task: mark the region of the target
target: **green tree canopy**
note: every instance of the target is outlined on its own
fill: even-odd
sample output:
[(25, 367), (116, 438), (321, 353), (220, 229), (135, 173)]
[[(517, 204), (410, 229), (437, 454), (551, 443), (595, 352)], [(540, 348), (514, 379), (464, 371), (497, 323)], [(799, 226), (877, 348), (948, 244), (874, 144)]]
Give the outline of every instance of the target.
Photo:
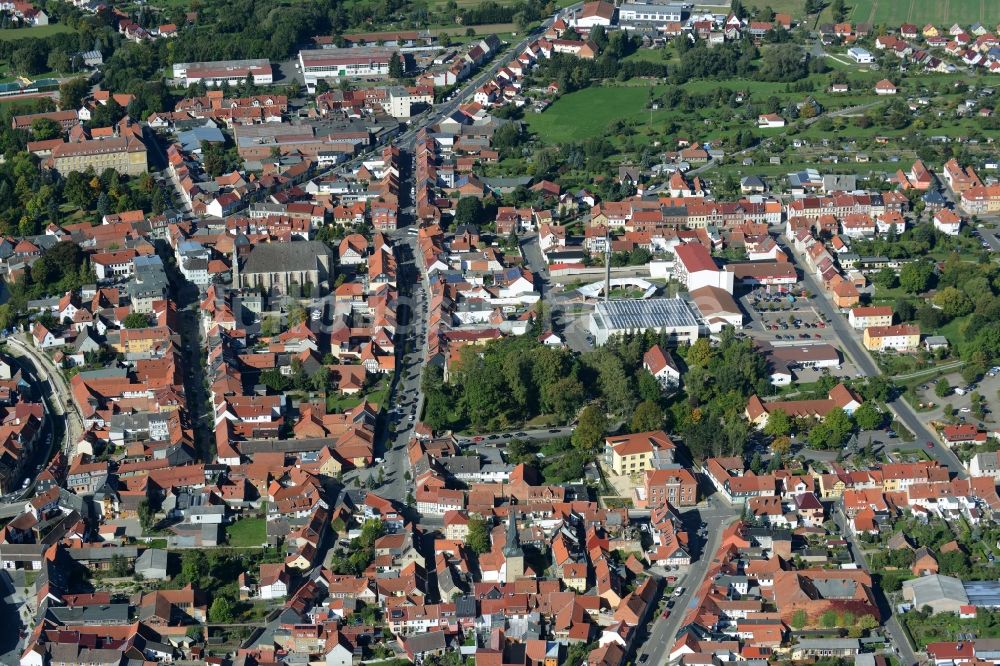
[(601, 443), (607, 429), (607, 420), (603, 409), (599, 405), (591, 404), (583, 409), (578, 423), (572, 435), (572, 442), (574, 447), (583, 452), (590, 454), (595, 454), (599, 451)]
[(148, 327), (150, 323), (149, 317), (146, 313), (130, 312), (122, 322), (123, 326), (128, 329), (135, 329)]
[(661, 430), (663, 427), (665, 416), (664, 412), (656, 402), (649, 400), (639, 403), (633, 414), (630, 425), (632, 432), (645, 432)]
[(61, 136), (62, 130), (59, 124), (50, 118), (43, 117), (34, 119), (31, 124), (31, 132), (34, 139), (38, 141), (48, 140), (57, 138)]
[(930, 288), (933, 277), (933, 266), (928, 262), (922, 260), (908, 263), (901, 268), (899, 279), (900, 286), (907, 292), (913, 294), (919, 294), (925, 292)]
[(490, 550), (490, 535), (488, 526), (484, 518), (478, 514), (469, 515), (467, 544), (476, 554), (482, 554)]

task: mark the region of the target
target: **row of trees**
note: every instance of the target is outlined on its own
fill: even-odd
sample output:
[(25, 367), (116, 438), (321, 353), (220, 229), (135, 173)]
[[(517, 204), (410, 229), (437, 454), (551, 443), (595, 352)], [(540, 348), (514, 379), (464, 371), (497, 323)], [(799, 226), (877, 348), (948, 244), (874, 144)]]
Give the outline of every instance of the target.
[(641, 404), (659, 400), (661, 391), (654, 378), (642, 368), (642, 356), (649, 347), (662, 340), (653, 333), (610, 342), (601, 348), (579, 355), (564, 349), (548, 347), (539, 343), (532, 334), (495, 341), (483, 347), (466, 347), (450, 369), (449, 383), (445, 383), (440, 369), (429, 365), (422, 380), (427, 404), (424, 421), (436, 429), (469, 427), (477, 432), (519, 425), (542, 414), (553, 415), (563, 423), (579, 417), (573, 445), (592, 452), (607, 429), (605, 413), (629, 423), (633, 421), (647, 429), (662, 427), (664, 419), (662, 412)]
[(689, 347), (681, 347), (677, 350), (687, 366), (682, 376), (687, 399), (673, 403), (668, 420), (682, 435), (693, 458), (700, 460), (710, 456), (729, 455), (742, 455), (752, 431), (743, 414), (750, 394), (767, 395), (773, 390), (769, 383), (766, 360), (753, 347), (749, 339), (736, 337), (730, 329), (724, 329), (717, 347), (713, 347), (707, 339), (702, 338)]

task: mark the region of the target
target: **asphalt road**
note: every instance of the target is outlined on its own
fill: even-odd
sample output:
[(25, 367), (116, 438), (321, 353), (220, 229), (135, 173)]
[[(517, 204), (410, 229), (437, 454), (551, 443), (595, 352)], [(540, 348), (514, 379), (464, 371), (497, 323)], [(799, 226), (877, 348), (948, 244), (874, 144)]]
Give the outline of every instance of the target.
[[(904, 631), (880, 587), (875, 586), (873, 590), (878, 604), (885, 618), (882, 623), (897, 651), (897, 655), (904, 666), (912, 666), (918, 662)], [(871, 574), (864, 552), (852, 531), (848, 529), (846, 519), (838, 502), (833, 518), (848, 541), (854, 561), (867, 573)]]
[[(427, 357), (428, 312), (424, 313), (424, 307), (429, 305), (429, 285), (415, 237), (402, 230), (391, 235), (396, 244), (400, 270), (408, 272), (407, 278), (398, 283), (410, 285), (408, 320), (404, 323), (399, 348), (406, 350), (410, 343), (415, 346), (414, 352), (400, 356), (397, 378), (388, 403), (399, 411), (385, 415), (396, 426), (393, 432), (383, 431), (376, 451), (381, 450), (383, 462), (374, 469), (383, 468), (384, 482), (375, 492), (402, 503), (413, 484), (405, 481), (405, 472), (409, 469), (406, 448), (424, 408), (424, 396), (420, 387), (423, 370)], [(400, 192), (405, 196), (409, 191), (414, 176), (408, 164), (418, 131), (437, 123), (452, 113), (509, 61), (509, 55), (521, 52), (527, 45), (554, 22), (558, 13), (550, 17), (506, 52), (497, 56), (490, 65), (468, 80), (451, 100), (434, 106), (431, 110), (413, 119), (409, 127), (389, 142), (404, 152), (405, 167), (400, 177)], [(329, 171), (341, 171), (353, 167), (365, 158), (364, 153)], [(375, 469), (357, 474), (361, 478), (378, 477)]]
[(26, 343), (18, 337), (12, 336), (6, 340), (30, 359), (34, 365), (34, 372), (41, 384), (47, 383), (51, 390), (50, 397), (54, 397), (53, 404), (56, 414), (64, 416), (65, 425), (64, 432), (65, 438), (64, 451), (68, 459), (72, 458), (75, 454), (75, 448), (77, 443), (83, 435), (83, 423), (82, 418), (73, 400), (69, 385), (62, 373), (45, 354), (39, 351), (30, 343)]
[[(803, 273), (802, 284), (815, 295), (811, 300), (811, 304), (827, 316), (842, 350), (848, 355), (859, 372), (866, 376), (879, 376), (883, 374), (869, 353), (859, 342), (855, 332), (848, 323), (846, 318), (833, 306), (825, 290), (822, 289), (797, 252), (779, 236), (779, 243), (789, 256), (795, 259)], [(955, 475), (961, 478), (968, 477), (967, 472), (955, 454), (939, 442), (937, 437), (929, 431), (910, 406), (900, 397), (887, 403), (888, 407), (914, 436), (918, 446), (926, 446), (927, 441), (931, 443), (931, 448), (924, 449)]]
[(667, 663), (669, 653), (678, 632), (691, 604), (696, 602), (695, 593), (702, 584), (713, 555), (719, 547), (724, 529), (738, 517), (738, 509), (731, 507), (720, 501), (710, 500), (708, 503), (682, 513), (682, 519), (693, 535), (697, 531), (698, 525), (702, 520), (708, 524), (708, 540), (699, 544), (700, 550), (680, 584), (685, 588), (683, 593), (675, 599), (674, 607), (666, 621), (658, 614), (649, 635), (636, 652), (636, 658), (633, 662), (659, 666)]

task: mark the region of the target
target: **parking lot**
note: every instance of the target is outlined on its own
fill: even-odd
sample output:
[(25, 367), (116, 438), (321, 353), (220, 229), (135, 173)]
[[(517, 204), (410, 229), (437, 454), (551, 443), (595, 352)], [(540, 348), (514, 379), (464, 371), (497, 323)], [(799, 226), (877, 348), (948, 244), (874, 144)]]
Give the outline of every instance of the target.
[[(931, 421), (943, 418), (943, 406), (949, 405), (956, 410), (955, 417), (959, 423), (972, 423), (984, 429), (996, 428), (997, 423), (990, 408), (996, 401), (1000, 387), (1000, 372), (990, 372), (980, 381), (970, 385), (963, 381), (960, 374), (956, 372), (943, 376), (952, 388), (952, 392), (944, 397), (938, 397), (935, 392), (936, 381), (929, 381), (916, 387), (915, 391), (921, 403), (934, 403), (933, 409), (917, 412), (926, 425)], [(985, 421), (980, 421), (972, 415), (970, 396), (973, 391), (978, 392), (985, 404)]]
[(757, 290), (740, 297), (741, 304), (752, 320), (747, 327), (757, 338), (771, 340), (778, 340), (833, 339), (834, 336), (824, 316), (813, 307), (809, 299), (786, 295), (770, 294)]

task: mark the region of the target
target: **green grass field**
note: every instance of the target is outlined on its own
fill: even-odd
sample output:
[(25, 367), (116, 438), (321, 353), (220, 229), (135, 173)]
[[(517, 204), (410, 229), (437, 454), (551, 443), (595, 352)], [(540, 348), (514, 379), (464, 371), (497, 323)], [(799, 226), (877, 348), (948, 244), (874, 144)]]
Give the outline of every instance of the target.
[(50, 24), (50, 25), (16, 29), (0, 29), (0, 40), (14, 41), (32, 38), (42, 38), (61, 33), (69, 33), (73, 32), (72, 28), (64, 24)]
[(247, 547), (260, 546), (266, 542), (266, 520), (263, 518), (256, 517), (252, 518), (243, 518), (226, 527), (229, 545), (235, 547)]
[(609, 123), (615, 120), (633, 120), (649, 117), (649, 111), (643, 108), (649, 97), (649, 88), (637, 86), (594, 86), (562, 96), (541, 114), (527, 114), (525, 118), (532, 132), (536, 133), (543, 141), (554, 143), (585, 139), (603, 134)]
[(988, 27), (996, 25), (1000, 20), (1000, 4), (994, 0), (847, 0), (848, 12), (848, 20), (855, 22), (866, 22), (874, 25), (883, 24), (892, 27), (908, 22), (922, 26), (928, 22), (945, 29), (955, 22), (967, 26), (973, 23), (981, 22)]
[(775, 13), (785, 13), (790, 15), (794, 18), (801, 18), (804, 14), (805, 4), (805, 0), (753, 0), (744, 3), (748, 8), (762, 10), (769, 6)]

